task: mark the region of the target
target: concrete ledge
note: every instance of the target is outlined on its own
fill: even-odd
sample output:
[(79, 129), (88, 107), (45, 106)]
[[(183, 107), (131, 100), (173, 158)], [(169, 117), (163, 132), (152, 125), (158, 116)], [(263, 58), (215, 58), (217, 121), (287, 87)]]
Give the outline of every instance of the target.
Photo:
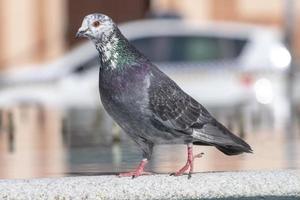
[(127, 178), (119, 178), (115, 176), (93, 176), (73, 177), (20, 180), (0, 180), (0, 199), (230, 199), (234, 198), (245, 199), (300, 199), (300, 171), (294, 170), (283, 170), (281, 171), (259, 171), (237, 172), (206, 172), (194, 174), (192, 178), (188, 181), (187, 176), (175, 177), (167, 175), (156, 175), (139, 177), (135, 179)]

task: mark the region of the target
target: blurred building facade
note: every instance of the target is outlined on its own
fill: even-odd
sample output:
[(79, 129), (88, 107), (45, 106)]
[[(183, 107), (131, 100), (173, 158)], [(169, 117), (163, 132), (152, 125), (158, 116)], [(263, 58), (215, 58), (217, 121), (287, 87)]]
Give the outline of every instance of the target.
[(95, 12), (103, 12), (113, 17), (117, 22), (121, 22), (140, 18), (144, 18), (145, 14), (148, 10), (149, 6), (149, 0), (132, 0), (128, 1), (118, 0), (108, 0), (104, 1), (96, 0), (24, 0), (0, 0), (0, 21), (1, 25), (0, 34), (0, 70), (4, 70), (8, 68), (20, 67), (52, 60), (60, 56), (67, 51), (69, 47), (75, 43), (75, 35), (77, 30), (81, 23), (83, 17), (87, 14)]
[[(211, 20), (234, 21), (261, 24), (259, 25), (275, 26), (283, 29), (286, 23), (284, 11), (287, 1), (283, 0), (191, 0), (184, 1), (180, 0), (102, 0), (38, 0), (0, 0), (0, 21), (1, 25), (0, 34), (0, 69), (9, 69), (14, 66), (18, 67), (52, 60), (60, 56), (79, 41), (74, 39), (74, 35), (80, 25), (82, 19), (86, 14), (96, 12), (103, 12), (113, 17), (117, 23), (146, 17), (150, 13), (173, 13), (186, 18), (196, 19), (200, 21)], [(297, 36), (300, 32), (300, 28), (295, 26), (294, 42), (297, 55), (300, 55), (300, 40)], [(294, 0), (294, 13), (299, 13), (300, 7), (300, 2)], [(298, 24), (300, 18), (297, 14), (295, 18), (294, 24)]]
[(300, 57), (300, 38), (296, 36), (300, 34), (300, 27), (296, 25), (299, 24), (300, 17), (299, 13), (300, 9), (300, 1), (294, 0), (266, 0), (262, 1), (258, 0), (190, 0), (186, 1), (174, 0), (152, 0), (151, 10), (159, 13), (170, 12), (177, 13), (186, 18), (202, 21), (208, 20), (227, 21), (256, 24), (266, 26), (271, 26), (279, 28), (284, 32), (287, 24), (287, 15), (294, 13), (294, 15), (289, 15), (294, 17), (292, 24), (294, 29), (292, 41), (295, 49), (296, 57)]
[(2, 25), (0, 32), (0, 46), (1, 50), (0, 57), (0, 65), (1, 69), (8, 66), (19, 66), (55, 58), (63, 53), (65, 48), (64, 34), (65, 20), (64, 22), (65, 16), (66, 2), (63, 0), (39, 1), (41, 0), (26, 0), (22, 1), (16, 0), (0, 0), (0, 21)]

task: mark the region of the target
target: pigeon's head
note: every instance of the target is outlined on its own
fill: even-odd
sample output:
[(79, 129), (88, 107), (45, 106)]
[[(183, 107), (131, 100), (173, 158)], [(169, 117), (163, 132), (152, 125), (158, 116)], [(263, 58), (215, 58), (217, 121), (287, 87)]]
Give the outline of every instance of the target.
[(86, 37), (94, 41), (98, 41), (102, 39), (103, 35), (109, 35), (114, 29), (116, 25), (114, 23), (111, 18), (103, 14), (97, 13), (93, 14), (91, 14), (84, 17), (82, 24), (78, 31), (76, 35), (76, 37)]

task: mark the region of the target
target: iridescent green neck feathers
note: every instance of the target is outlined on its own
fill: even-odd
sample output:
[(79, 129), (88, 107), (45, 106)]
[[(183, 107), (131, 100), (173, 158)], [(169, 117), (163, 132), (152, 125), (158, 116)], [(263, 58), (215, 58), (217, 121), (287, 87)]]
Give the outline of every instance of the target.
[(130, 64), (136, 61), (141, 56), (137, 50), (133, 47), (131, 45), (128, 41), (121, 33), (117, 27), (116, 26), (113, 30), (108, 33), (104, 34), (103, 35), (101, 39), (95, 43), (98, 51), (100, 55), (101, 63), (101, 68), (109, 69), (113, 70), (114, 69), (122, 68), (126, 66), (130, 66)]

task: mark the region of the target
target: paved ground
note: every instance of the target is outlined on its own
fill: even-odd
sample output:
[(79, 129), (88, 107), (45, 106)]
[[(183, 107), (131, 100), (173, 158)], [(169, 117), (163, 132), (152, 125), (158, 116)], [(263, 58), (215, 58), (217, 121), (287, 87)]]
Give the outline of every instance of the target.
[(156, 175), (139, 177), (135, 179), (127, 178), (119, 178), (115, 176), (92, 176), (38, 179), (22, 180), (0, 180), (0, 199), (201, 199), (232, 199), (233, 197), (241, 199), (300, 199), (300, 171), (294, 170), (287, 170), (283, 171), (261, 171), (239, 172), (207, 172), (194, 174), (192, 178), (188, 180), (187, 176), (175, 177), (167, 175)]

